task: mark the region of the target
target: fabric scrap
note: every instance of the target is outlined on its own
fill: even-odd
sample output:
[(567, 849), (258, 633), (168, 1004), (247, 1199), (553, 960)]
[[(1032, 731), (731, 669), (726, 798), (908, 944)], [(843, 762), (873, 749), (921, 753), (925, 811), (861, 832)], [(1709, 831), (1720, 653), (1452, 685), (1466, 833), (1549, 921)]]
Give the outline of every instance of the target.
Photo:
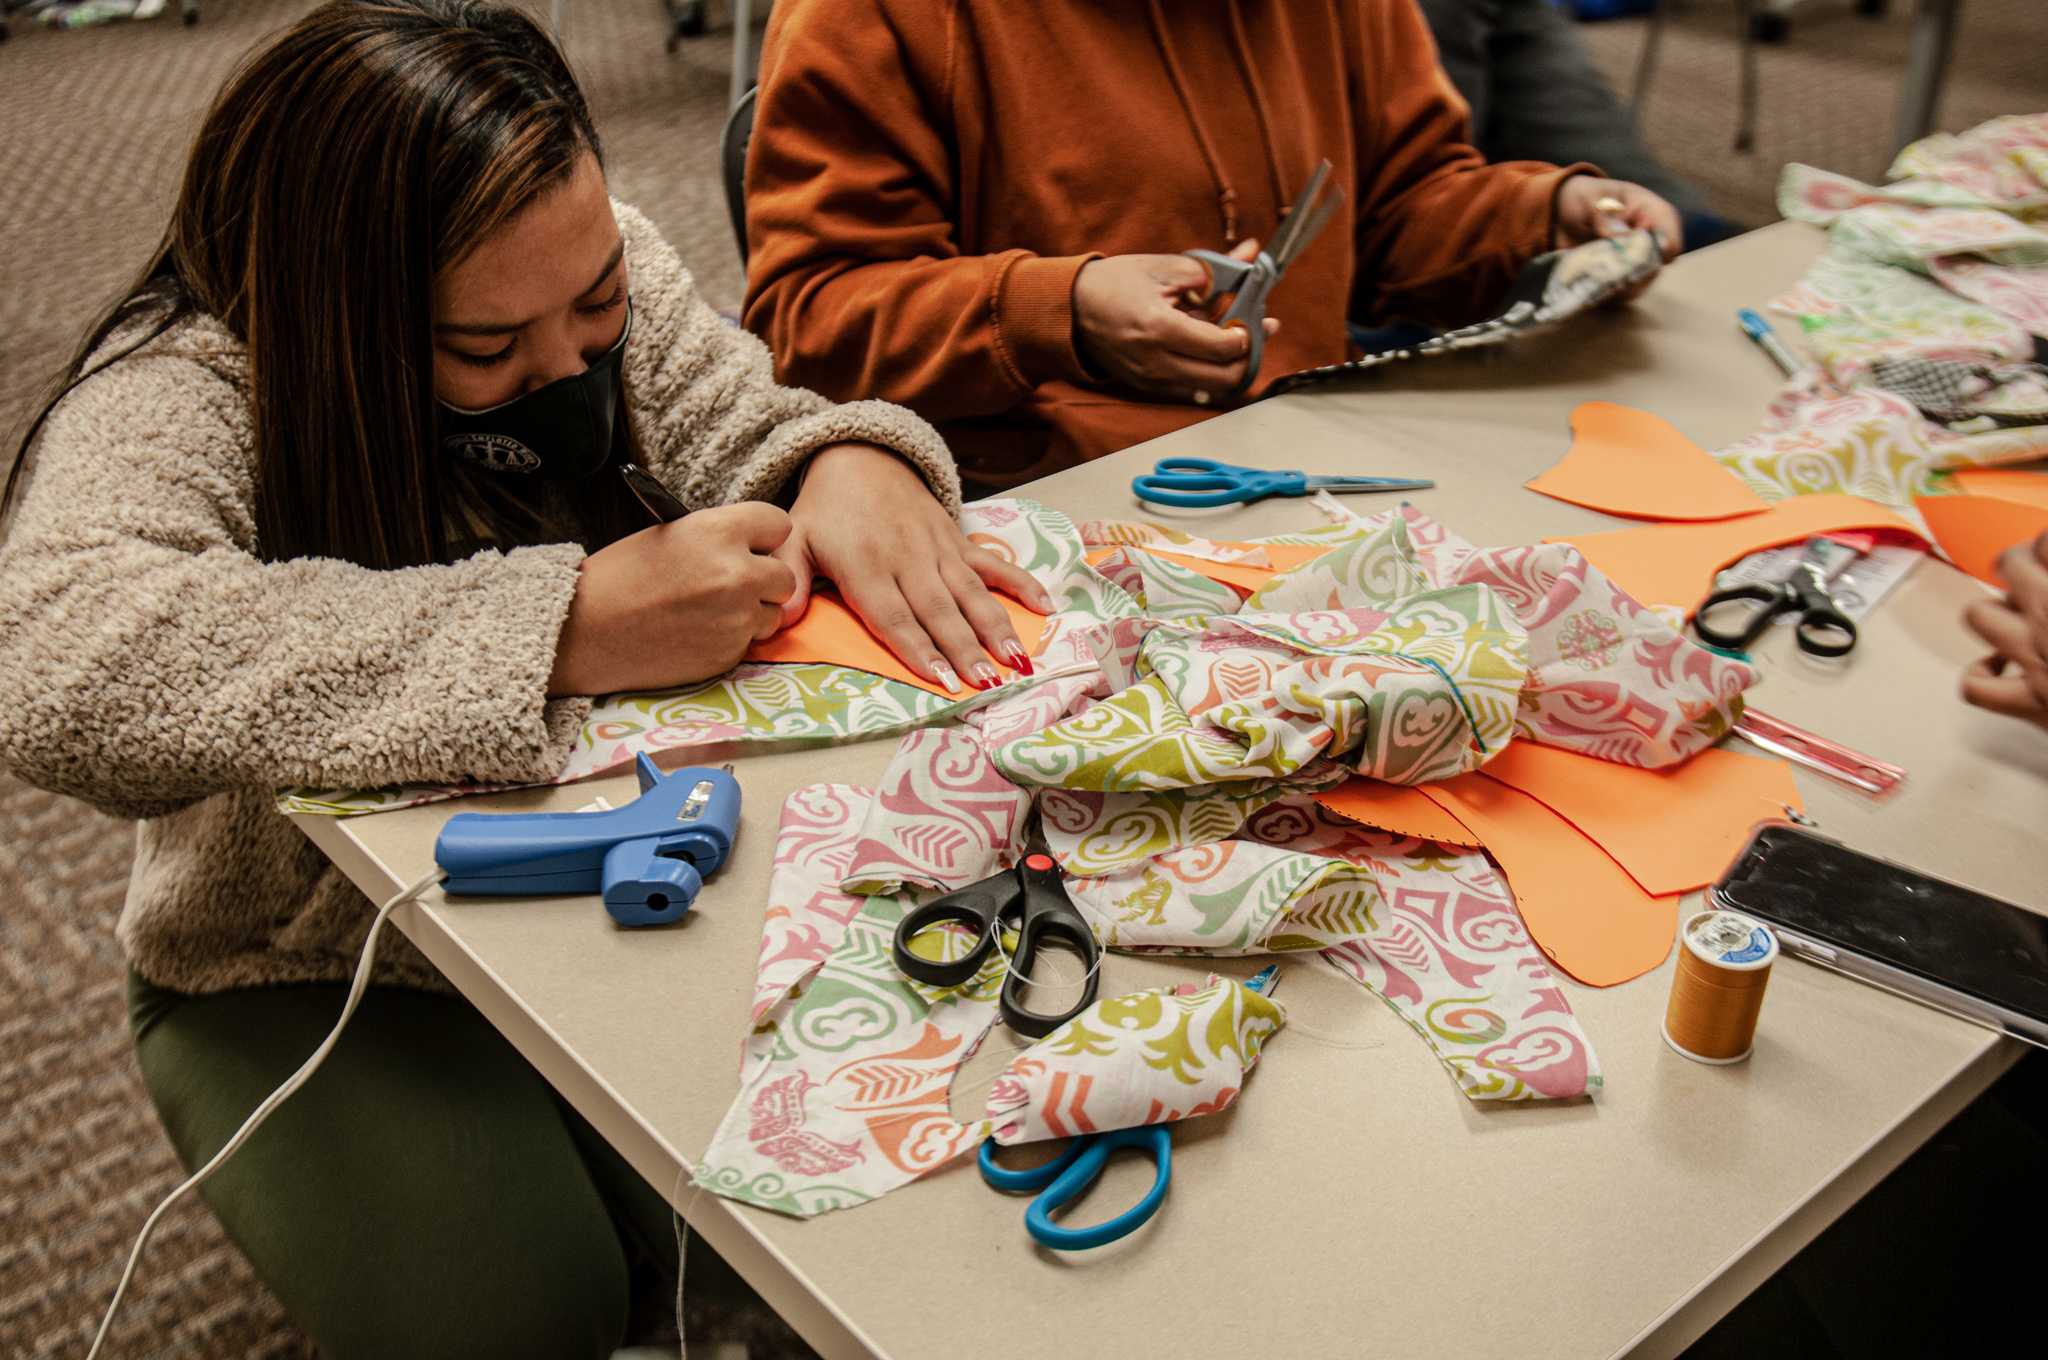
[(1530, 489), (1560, 500), (1623, 517), (1662, 520), (1713, 520), (1764, 510), (1766, 502), (1673, 425), (1650, 413), (1610, 402), (1585, 402), (1575, 407), (1570, 417), (1571, 443), (1563, 459), (1525, 484)]
[(1203, 985), (1152, 989), (1100, 1000), (1021, 1054), (992, 1085), (986, 1111), (996, 1142), (1008, 1145), (1155, 1124), (1219, 1113), (1234, 1103), (1266, 1046), (1286, 1024), (1285, 1010), (1276, 1002), (1234, 981), (1211, 974)]
[(1633, 599), (1678, 605), (1690, 613), (1711, 589), (1717, 572), (1752, 552), (1830, 532), (1857, 529), (1885, 529), (1925, 541), (1909, 522), (1875, 502), (1842, 495), (1810, 495), (1782, 501), (1763, 514), (1696, 524), (1668, 524), (1570, 536), (1550, 541), (1572, 545)]
[(1478, 834), (1508, 880), (1519, 916), (1532, 940), (1563, 972), (1590, 986), (1613, 986), (1652, 971), (1668, 955), (1676, 934), (1678, 896), (1656, 897), (1644, 891), (1610, 856), (1535, 799), (1479, 774), (1426, 787), (1423, 791)]
[(1597, 845), (1650, 896), (1663, 897), (1707, 887), (1732, 863), (1757, 823), (1805, 810), (1788, 764), (1717, 748), (1700, 751), (1683, 764), (1660, 770), (1638, 769), (1532, 743), (1516, 743), (1485, 768), (1482, 775), (1535, 799)]
[(2030, 542), (2048, 530), (2048, 509), (2041, 505), (1978, 495), (1929, 496), (1915, 502), (1938, 546), (1956, 567), (2001, 591), (2008, 586), (1998, 568), (1999, 559), (2012, 547)]

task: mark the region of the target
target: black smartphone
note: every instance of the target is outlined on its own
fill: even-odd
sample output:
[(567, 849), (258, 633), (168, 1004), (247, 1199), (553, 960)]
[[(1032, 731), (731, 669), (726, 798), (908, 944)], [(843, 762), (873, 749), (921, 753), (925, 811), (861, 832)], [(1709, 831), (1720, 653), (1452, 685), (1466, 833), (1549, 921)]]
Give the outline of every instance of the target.
[(1776, 928), (1786, 952), (2048, 1048), (2048, 916), (1859, 852), (1797, 825), (1767, 822), (1710, 892), (1715, 904), (1756, 917)]

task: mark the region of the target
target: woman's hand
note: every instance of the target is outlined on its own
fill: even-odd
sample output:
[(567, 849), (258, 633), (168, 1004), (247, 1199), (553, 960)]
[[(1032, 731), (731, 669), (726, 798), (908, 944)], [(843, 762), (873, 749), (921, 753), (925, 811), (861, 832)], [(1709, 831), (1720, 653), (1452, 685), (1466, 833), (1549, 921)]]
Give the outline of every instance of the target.
[(1993, 655), (1974, 664), (1963, 674), (1962, 695), (1969, 703), (2048, 728), (2048, 532), (2031, 543), (2012, 547), (2000, 560), (1999, 569), (2009, 588), (2007, 599), (1977, 601), (1964, 612), (1965, 623), (1995, 649)]
[[(1577, 174), (1565, 180), (1557, 191), (1554, 216), (1556, 248), (1564, 248), (1638, 229), (1652, 230), (1665, 260), (1675, 258), (1684, 247), (1680, 216), (1674, 206), (1651, 191), (1633, 183)], [(1601, 211), (1602, 200), (1612, 200), (1621, 204), (1619, 211)]]
[(910, 464), (878, 446), (841, 443), (813, 455), (790, 515), (794, 529), (774, 554), (793, 574), (798, 587), (781, 606), (782, 623), (793, 623), (808, 603), (809, 585), (814, 576), (832, 580), (847, 603), (907, 666), (957, 693), (962, 677), (979, 689), (1001, 682), (991, 656), (1027, 674), (1031, 664), (1003, 608), (988, 591), (996, 586), (1041, 613), (1050, 613), (1054, 602), (1027, 572), (970, 543)]
[(773, 554), (791, 538), (791, 520), (781, 509), (762, 503), (748, 503), (695, 512), (677, 521), (631, 534), (587, 557), (559, 641), (548, 690), (550, 697), (669, 687), (715, 677), (734, 667), (753, 641), (770, 636), (781, 625), (782, 607), (798, 590), (791, 568)]
[[(1208, 292), (1209, 270), (1191, 256), (1175, 255), (1122, 255), (1091, 261), (1076, 276), (1073, 295), (1076, 350), (1090, 367), (1115, 385), (1143, 395), (1171, 400), (1204, 402), (1237, 386), (1248, 356), (1248, 338), (1241, 328), (1225, 328), (1191, 312), (1193, 301)], [(1230, 252), (1233, 259), (1255, 259), (1259, 243), (1246, 239)], [(1268, 338), (1277, 332), (1279, 322), (1268, 317), (1265, 323)]]

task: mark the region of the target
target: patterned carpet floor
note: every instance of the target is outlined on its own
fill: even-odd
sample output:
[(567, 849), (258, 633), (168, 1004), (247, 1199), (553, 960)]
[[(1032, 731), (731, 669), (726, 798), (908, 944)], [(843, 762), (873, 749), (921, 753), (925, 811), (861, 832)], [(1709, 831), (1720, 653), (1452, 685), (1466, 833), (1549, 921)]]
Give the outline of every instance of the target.
[[(178, 1178), (130, 1056), (122, 1010), (122, 967), (112, 935), (132, 844), (132, 828), (0, 776), (0, 1224), (0, 1356), (82, 1356), (139, 1221)], [(120, 288), (156, 239), (194, 121), (235, 60), (261, 35), (310, 8), (310, 0), (204, 0), (202, 23), (188, 30), (167, 19), (58, 34), (21, 25), (0, 53), (0, 449), (11, 450), (28, 411), (91, 315)], [(1750, 224), (1769, 220), (1776, 166), (1797, 158), (1867, 178), (1881, 173), (1909, 6), (1882, 23), (1815, 3), (1787, 46), (1766, 50), (1759, 149), (1745, 158), (1730, 152), (1735, 82), (1732, 4), (1695, 0), (1675, 17), (1646, 113), (1651, 145), (1700, 181), (1724, 214)], [(606, 138), (614, 193), (643, 207), (684, 254), (714, 305), (736, 305), (742, 281), (718, 182), (716, 141), (725, 106), (731, 33), (721, 27), (667, 55), (659, 0), (573, 0), (565, 39)], [(113, 1354), (278, 1357), (305, 1354), (306, 1344), (201, 1208), (187, 1205), (163, 1224), (113, 1337)], [(1996, 114), (2048, 107), (2048, 78), (2027, 20), (2040, 0), (1971, 0), (1942, 125), (1959, 129)], [(1626, 88), (1643, 26), (1633, 20), (1582, 28), (1605, 68)]]

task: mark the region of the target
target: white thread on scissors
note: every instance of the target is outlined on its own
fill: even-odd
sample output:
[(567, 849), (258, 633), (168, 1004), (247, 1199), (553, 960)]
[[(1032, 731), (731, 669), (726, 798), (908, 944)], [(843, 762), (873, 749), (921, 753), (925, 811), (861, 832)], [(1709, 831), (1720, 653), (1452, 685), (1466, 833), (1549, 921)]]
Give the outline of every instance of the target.
[[(1036, 981), (1027, 973), (1017, 974), (1020, 983), (1026, 987), (1055, 987), (1082, 988), (1099, 973), (1107, 953), (1097, 941), (1094, 960), (1086, 973), (1077, 980), (1070, 982), (1064, 980), (1049, 983)], [(1014, 956), (1004, 949), (1002, 944), (1003, 924), (1002, 918), (998, 917), (991, 925), (991, 940), (996, 953), (1003, 961), (1005, 974), (1014, 972)]]

